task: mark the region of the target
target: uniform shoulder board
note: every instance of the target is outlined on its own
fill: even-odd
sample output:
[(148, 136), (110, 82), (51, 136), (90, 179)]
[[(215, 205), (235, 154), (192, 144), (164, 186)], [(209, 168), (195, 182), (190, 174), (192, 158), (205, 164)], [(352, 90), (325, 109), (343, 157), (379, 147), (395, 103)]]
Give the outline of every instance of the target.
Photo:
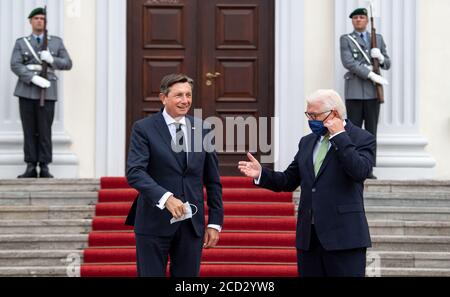
[(23, 36), (19, 38), (17, 38), (16, 42), (21, 41), (23, 41), (24, 37), (25, 38), (30, 41), (31, 39), (31, 37), (29, 36)]

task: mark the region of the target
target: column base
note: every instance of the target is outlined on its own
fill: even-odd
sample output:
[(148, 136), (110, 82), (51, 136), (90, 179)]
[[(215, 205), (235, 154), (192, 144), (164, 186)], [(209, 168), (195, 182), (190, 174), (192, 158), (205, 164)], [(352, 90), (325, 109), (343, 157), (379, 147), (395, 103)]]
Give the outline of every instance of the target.
[[(23, 139), (21, 134), (14, 134), (6, 135), (0, 135), (0, 179), (14, 179), (25, 171), (26, 165), (24, 161), (23, 150)], [(79, 178), (78, 167), (78, 158), (70, 151), (71, 141), (67, 135), (61, 134), (53, 134), (53, 163), (49, 165), (51, 173), (57, 178)]]
[(377, 168), (374, 168), (374, 173), (379, 179), (400, 180), (416, 180), (431, 179), (435, 178), (435, 171), (436, 161), (426, 152), (425, 148), (428, 144), (427, 140), (419, 135), (381, 135), (378, 139), (378, 147)]

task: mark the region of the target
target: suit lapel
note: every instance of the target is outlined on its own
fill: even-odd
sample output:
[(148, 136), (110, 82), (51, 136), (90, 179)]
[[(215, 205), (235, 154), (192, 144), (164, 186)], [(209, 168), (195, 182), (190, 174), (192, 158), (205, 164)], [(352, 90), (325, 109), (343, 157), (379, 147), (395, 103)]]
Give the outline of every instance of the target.
[(171, 153), (170, 153), (174, 158), (180, 167), (181, 168), (183, 167), (181, 163), (175, 154), (175, 153), (172, 148), (172, 137), (168, 128), (161, 111), (157, 116), (155, 123), (156, 122), (157, 129), (156, 129), (161, 136), (168, 147), (168, 148)]
[(319, 178), (327, 166), (332, 157), (335, 155), (335, 150), (331, 148), (330, 148), (326, 156), (318, 173), (316, 177), (316, 179)]
[(314, 149), (316, 144), (319, 139), (319, 137), (317, 136), (310, 139), (312, 140), (307, 144), (306, 148), (307, 156), (308, 156), (307, 163), (307, 170), (310, 175), (311, 175), (313, 181), (315, 179), (314, 164), (313, 153), (314, 155)]
[[(334, 147), (331, 147), (328, 152), (320, 169), (318, 173), (316, 178), (319, 178), (324, 171), (327, 166), (332, 158), (335, 156), (336, 152), (333, 148)], [(351, 133), (352, 126), (351, 122), (347, 120), (347, 125), (346, 123), (345, 129), (347, 133)]]

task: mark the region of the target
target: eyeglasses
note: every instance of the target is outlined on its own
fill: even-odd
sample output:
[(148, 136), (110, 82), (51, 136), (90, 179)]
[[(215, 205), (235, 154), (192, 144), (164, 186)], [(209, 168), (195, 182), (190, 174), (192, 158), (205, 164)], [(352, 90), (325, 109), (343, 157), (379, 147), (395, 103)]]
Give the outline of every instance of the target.
[(331, 113), (332, 111), (333, 110), (328, 110), (330, 111), (326, 111), (321, 113), (314, 114), (316, 113), (311, 113), (305, 112), (306, 117), (310, 120), (315, 120), (320, 116), (327, 113)]

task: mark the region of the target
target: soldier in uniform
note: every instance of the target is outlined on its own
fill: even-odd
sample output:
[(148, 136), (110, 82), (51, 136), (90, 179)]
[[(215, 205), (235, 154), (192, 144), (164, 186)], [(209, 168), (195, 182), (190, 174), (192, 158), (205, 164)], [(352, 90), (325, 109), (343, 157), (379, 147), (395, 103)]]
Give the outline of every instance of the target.
[[(52, 161), (52, 139), (51, 130), (54, 119), (55, 105), (57, 98), (57, 77), (54, 70), (71, 70), (72, 62), (61, 38), (54, 36), (48, 36), (48, 48), (43, 48), (45, 25), (45, 8), (35, 8), (28, 17), (32, 28), (32, 35), (20, 38), (16, 41), (11, 60), (11, 69), (18, 77), (18, 81), (14, 95), (19, 98), (20, 113), (24, 135), (24, 153), (27, 166), (25, 173), (17, 178), (53, 178), (48, 166)], [(43, 60), (48, 63), (48, 79), (41, 77), (42, 65)], [(40, 107), (41, 90), (46, 88), (45, 107)], [(40, 168), (39, 176), (37, 170), (38, 163)]]
[[(386, 50), (386, 46), (383, 37), (377, 33), (377, 43), (380, 48), (371, 48), (371, 37), (367, 29), (369, 23), (368, 12), (366, 8), (359, 8), (353, 11), (350, 16), (354, 29), (352, 33), (341, 36), (340, 41), (340, 46), (341, 58), (343, 65), (348, 71), (345, 75), (345, 97), (349, 120), (360, 128), (364, 125), (366, 130), (371, 133), (376, 137), (380, 111), (380, 103), (377, 97), (376, 84), (387, 85), (388, 81), (384, 78), (373, 71), (371, 59), (378, 59), (382, 69), (389, 70), (391, 66), (391, 60)], [(375, 175), (371, 174), (370, 178), (376, 179)]]

